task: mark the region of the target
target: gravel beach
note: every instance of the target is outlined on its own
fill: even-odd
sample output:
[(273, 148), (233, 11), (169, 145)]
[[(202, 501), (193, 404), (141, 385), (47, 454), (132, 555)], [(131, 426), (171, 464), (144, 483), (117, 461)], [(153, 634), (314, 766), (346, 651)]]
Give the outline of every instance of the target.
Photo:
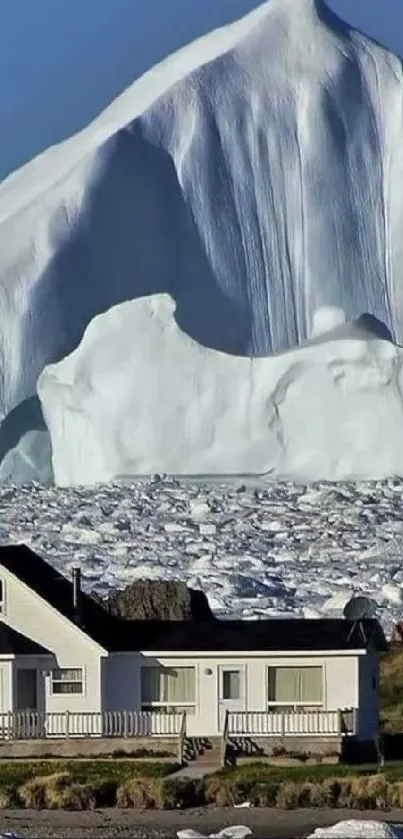
[(3, 810), (0, 815), (0, 832), (13, 832), (24, 839), (111, 839), (120, 838), (171, 839), (179, 829), (192, 828), (206, 835), (230, 825), (241, 824), (250, 826), (254, 836), (269, 839), (299, 839), (308, 835), (318, 826), (330, 825), (342, 820), (349, 819), (388, 821), (399, 824), (403, 824), (403, 809), (386, 812), (338, 810), (300, 810), (288, 811), (273, 809), (213, 809), (201, 808), (187, 811), (145, 811), (110, 809), (84, 812), (12, 810)]

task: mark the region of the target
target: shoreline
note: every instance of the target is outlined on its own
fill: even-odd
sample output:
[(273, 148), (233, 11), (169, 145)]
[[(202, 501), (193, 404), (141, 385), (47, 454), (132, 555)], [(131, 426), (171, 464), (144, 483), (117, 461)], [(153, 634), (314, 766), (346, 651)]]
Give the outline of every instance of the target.
[(22, 839), (91, 839), (130, 839), (144, 838), (171, 839), (179, 829), (192, 828), (207, 836), (211, 833), (231, 825), (246, 825), (251, 828), (253, 837), (264, 839), (303, 839), (317, 827), (330, 825), (347, 819), (385, 821), (403, 825), (403, 810), (371, 811), (324, 809), (280, 810), (276, 808), (201, 808), (187, 810), (147, 811), (109, 808), (95, 811), (29, 810), (0, 810), (0, 832), (14, 833)]

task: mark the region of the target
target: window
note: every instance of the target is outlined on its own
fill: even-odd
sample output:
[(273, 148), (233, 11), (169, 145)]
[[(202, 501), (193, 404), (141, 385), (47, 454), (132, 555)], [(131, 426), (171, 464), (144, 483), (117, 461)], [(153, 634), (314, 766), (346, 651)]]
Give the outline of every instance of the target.
[(195, 713), (195, 667), (189, 667), (167, 668), (160, 665), (141, 668), (141, 701), (143, 710), (158, 710), (174, 712), (186, 711), (190, 713)]
[(65, 668), (61, 669), (54, 669), (51, 674), (51, 694), (83, 694), (83, 672), (82, 668), (78, 668), (70, 669)]
[(268, 701), (270, 706), (290, 708), (290, 706), (305, 707), (322, 705), (322, 684), (323, 680), (322, 667), (318, 666), (306, 667), (268, 667)]
[(240, 699), (241, 682), (239, 670), (224, 670), (222, 674), (222, 698), (225, 700), (236, 700)]

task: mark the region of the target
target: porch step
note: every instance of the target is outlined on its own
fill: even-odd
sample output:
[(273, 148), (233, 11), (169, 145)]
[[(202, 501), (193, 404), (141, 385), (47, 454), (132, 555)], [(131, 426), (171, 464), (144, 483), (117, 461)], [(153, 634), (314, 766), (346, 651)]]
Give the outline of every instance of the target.
[(184, 758), (185, 762), (196, 762), (202, 764), (215, 764), (220, 762), (221, 754), (221, 745), (220, 738), (204, 738), (186, 737), (184, 745)]

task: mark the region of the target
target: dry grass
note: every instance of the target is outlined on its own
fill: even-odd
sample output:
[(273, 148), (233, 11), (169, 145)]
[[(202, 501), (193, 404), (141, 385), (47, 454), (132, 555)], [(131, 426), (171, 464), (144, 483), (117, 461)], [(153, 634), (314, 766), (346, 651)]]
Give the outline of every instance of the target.
[(232, 806), (247, 798), (255, 806), (276, 806), (283, 809), (312, 808), (369, 809), (384, 809), (403, 806), (403, 781), (392, 781), (382, 774), (374, 775), (359, 775), (332, 777), (315, 780), (292, 780), (288, 779), (255, 783), (248, 790), (240, 777), (231, 781), (230, 776), (222, 777), (212, 776), (205, 781), (206, 798), (207, 802), (216, 806)]
[(71, 784), (62, 790), (55, 806), (61, 809), (72, 810), (90, 810), (94, 809), (98, 806), (97, 799), (98, 798), (97, 791), (89, 784), (81, 784), (76, 782)]
[(71, 782), (71, 776), (67, 773), (55, 773), (50, 775), (31, 778), (21, 785), (18, 791), (19, 796), (24, 806), (29, 809), (54, 809), (58, 807), (64, 790)]
[(162, 781), (154, 779), (147, 779), (133, 778), (128, 780), (118, 787), (116, 797), (116, 806), (123, 808), (148, 809), (163, 809)]
[(18, 789), (18, 800), (21, 806), (33, 809), (59, 809), (84, 810), (106, 805), (143, 810), (156, 809), (160, 810), (183, 809), (207, 803), (220, 807), (232, 806), (248, 799), (254, 806), (277, 807), (287, 809), (324, 807), (350, 809), (385, 809), (389, 807), (403, 808), (403, 780), (388, 778), (386, 774), (351, 775), (304, 779), (273, 776), (268, 772), (259, 779), (252, 775), (233, 772), (208, 776), (202, 781), (180, 778), (165, 779), (133, 777), (108, 790), (109, 800), (101, 799), (107, 793), (98, 785), (81, 783), (65, 773), (57, 773), (28, 780)]
[(116, 794), (116, 806), (124, 808), (170, 810), (168, 809), (183, 809), (205, 804), (204, 782), (188, 778), (166, 779), (147, 779), (133, 778), (118, 787)]
[(380, 810), (392, 807), (400, 808), (403, 803), (403, 782), (389, 782), (384, 775), (331, 779), (326, 780), (322, 783), (298, 783), (286, 782), (280, 786), (277, 798), (277, 806), (287, 809), (294, 809), (298, 807), (326, 807), (346, 809), (373, 809)]
[(0, 790), (0, 811), (6, 809), (13, 809), (17, 808), (21, 806), (21, 801), (18, 794), (17, 790), (12, 788), (8, 789), (4, 788)]
[(33, 778), (25, 782), (18, 790), (18, 797), (24, 807), (31, 809), (56, 809), (81, 810), (94, 809), (98, 803), (100, 790), (95, 785), (76, 782), (69, 773), (55, 773), (50, 775)]

